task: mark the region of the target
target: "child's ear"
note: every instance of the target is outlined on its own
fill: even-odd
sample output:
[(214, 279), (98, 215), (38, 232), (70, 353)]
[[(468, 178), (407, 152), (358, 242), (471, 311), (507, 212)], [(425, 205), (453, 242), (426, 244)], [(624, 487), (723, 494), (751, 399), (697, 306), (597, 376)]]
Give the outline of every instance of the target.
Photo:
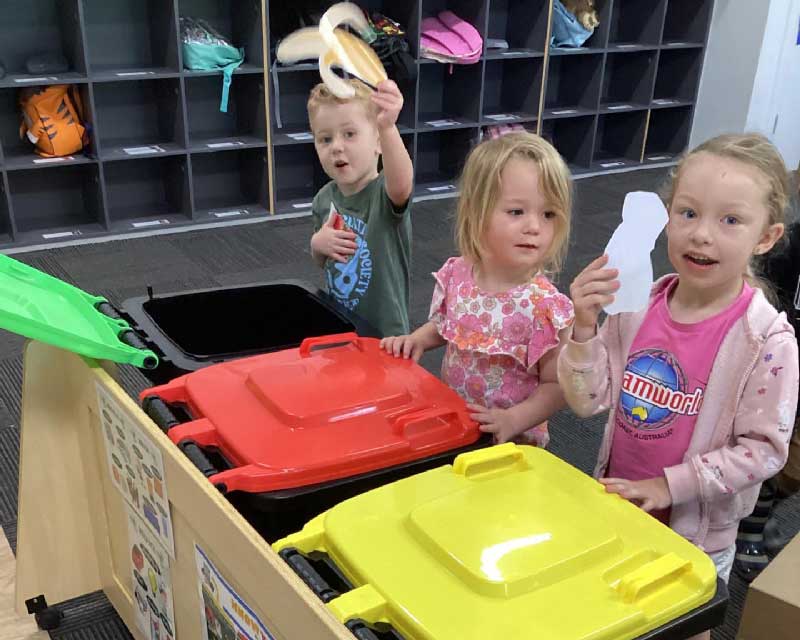
[(776, 223), (769, 226), (763, 233), (759, 242), (754, 249), (754, 253), (757, 255), (761, 255), (766, 253), (772, 249), (772, 248), (783, 235), (785, 230), (785, 225), (781, 223)]

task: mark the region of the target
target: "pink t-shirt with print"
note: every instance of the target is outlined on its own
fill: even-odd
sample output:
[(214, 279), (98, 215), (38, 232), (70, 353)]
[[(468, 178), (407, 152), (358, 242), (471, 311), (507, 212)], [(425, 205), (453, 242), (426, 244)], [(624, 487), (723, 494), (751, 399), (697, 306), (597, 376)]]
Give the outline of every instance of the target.
[[(693, 433), (696, 417), (700, 410), (708, 379), (718, 350), (729, 329), (745, 312), (753, 295), (753, 289), (746, 283), (737, 299), (721, 312), (700, 322), (687, 324), (677, 322), (669, 315), (668, 300), (674, 285), (666, 289), (653, 300), (643, 323), (632, 344), (625, 371), (617, 409), (607, 477), (640, 480), (663, 476), (663, 469), (682, 463)], [(652, 514), (665, 522), (669, 521), (668, 509)]]
[[(548, 351), (558, 345), (558, 333), (573, 321), (573, 307), (569, 298), (560, 293), (544, 275), (537, 275), (530, 282), (503, 292), (492, 293), (481, 290), (474, 281), (471, 264), (462, 257), (449, 259), (439, 271), (433, 274), (436, 280), (429, 317), (448, 344), (442, 365), (442, 379), (466, 400), (491, 408), (509, 408), (527, 399), (539, 385), (538, 361)], [(548, 443), (547, 423), (532, 426), (523, 439), (543, 448)]]

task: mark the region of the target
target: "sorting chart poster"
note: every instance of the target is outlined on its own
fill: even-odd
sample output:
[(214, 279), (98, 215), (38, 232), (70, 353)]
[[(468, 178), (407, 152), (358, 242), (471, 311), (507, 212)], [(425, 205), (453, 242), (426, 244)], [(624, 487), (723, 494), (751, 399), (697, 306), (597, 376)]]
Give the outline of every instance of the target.
[(131, 575), (136, 623), (145, 636), (151, 640), (175, 640), (175, 628), (171, 577), (170, 572), (169, 557), (159, 541), (157, 541), (142, 519), (128, 508), (128, 522), (129, 546), (128, 550), (131, 561)]
[(149, 531), (171, 556), (175, 557), (172, 527), (162, 454), (159, 449), (99, 383), (97, 392), (100, 417), (106, 448), (109, 473), (112, 481), (130, 507), (144, 522)]
[(253, 611), (228, 583), (202, 549), (195, 543), (195, 553), (197, 565), (201, 601), (203, 609), (202, 618), (203, 640), (274, 640), (274, 637)]

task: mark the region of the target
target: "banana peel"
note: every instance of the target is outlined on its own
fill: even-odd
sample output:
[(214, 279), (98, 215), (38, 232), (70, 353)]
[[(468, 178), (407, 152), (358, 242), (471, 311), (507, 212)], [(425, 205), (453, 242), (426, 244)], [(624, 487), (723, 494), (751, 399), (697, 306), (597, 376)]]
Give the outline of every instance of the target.
[(333, 94), (342, 99), (354, 97), (355, 89), (333, 71), (334, 66), (340, 68), (374, 89), (387, 77), (386, 71), (374, 51), (364, 40), (341, 28), (340, 25), (349, 25), (362, 34), (368, 31), (369, 26), (361, 10), (353, 3), (343, 2), (332, 5), (322, 16), (319, 27), (305, 27), (294, 32), (285, 38), (277, 48), (276, 55), (278, 61), (284, 64), (292, 64), (307, 59), (318, 59), (321, 78)]

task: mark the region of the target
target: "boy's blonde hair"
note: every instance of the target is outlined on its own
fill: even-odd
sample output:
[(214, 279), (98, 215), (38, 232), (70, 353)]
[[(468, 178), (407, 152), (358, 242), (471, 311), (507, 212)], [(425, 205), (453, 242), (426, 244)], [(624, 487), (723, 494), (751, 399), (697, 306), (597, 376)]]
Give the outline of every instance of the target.
[(500, 196), (501, 190), (501, 173), (510, 159), (519, 158), (531, 160), (538, 167), (540, 187), (552, 211), (556, 214), (554, 236), (541, 268), (550, 272), (558, 272), (565, 257), (571, 222), (572, 196), (572, 180), (569, 170), (561, 156), (551, 144), (537, 135), (527, 132), (509, 134), (482, 142), (469, 153), (460, 179), (460, 192), (456, 215), (456, 242), (461, 255), (474, 263), (480, 263), (483, 247), (482, 241), (488, 228), (490, 216)]
[[(765, 229), (775, 224), (785, 224), (786, 214), (790, 199), (790, 176), (782, 157), (776, 147), (763, 135), (754, 133), (743, 134), (723, 134), (710, 139), (684, 154), (670, 174), (661, 194), (667, 208), (671, 208), (677, 185), (688, 160), (700, 153), (706, 153), (738, 161), (758, 170), (763, 179), (765, 192), (765, 203), (769, 214)], [(762, 289), (767, 297), (774, 302), (775, 296), (770, 285), (756, 274), (751, 260), (744, 275), (747, 283)]]
[(377, 117), (377, 109), (371, 99), (371, 90), (360, 81), (352, 78), (346, 81), (355, 89), (355, 94), (352, 98), (343, 99), (336, 96), (332, 93), (324, 83), (318, 83), (311, 91), (307, 103), (307, 107), (309, 122), (315, 116), (320, 106), (325, 105), (355, 103), (359, 103), (363, 105), (368, 119), (374, 123)]

